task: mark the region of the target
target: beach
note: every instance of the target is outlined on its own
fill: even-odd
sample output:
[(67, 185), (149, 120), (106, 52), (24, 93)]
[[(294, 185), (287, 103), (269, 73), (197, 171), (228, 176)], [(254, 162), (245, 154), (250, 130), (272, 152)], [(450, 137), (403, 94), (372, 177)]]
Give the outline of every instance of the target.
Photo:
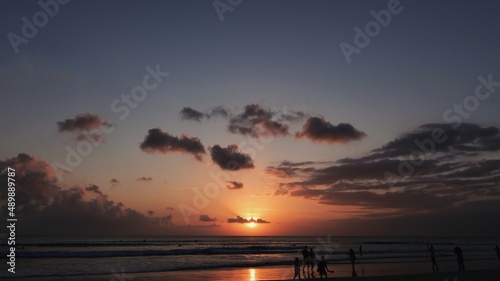
[[(271, 277), (282, 273), (285, 268), (259, 268), (257, 269), (241, 269), (219, 270), (197, 270), (186, 272), (177, 271), (173, 272), (139, 273), (135, 274), (115, 275), (81, 276), (64, 277), (18, 278), (11, 280), (26, 281), (81, 281), (85, 280), (94, 281), (108, 281), (112, 280), (121, 281), (129, 280), (140, 281), (162, 281), (166, 280), (193, 281), (203, 280), (208, 281), (265, 281), (292, 280), (292, 278), (283, 279)], [(423, 273), (417, 274), (395, 275), (356, 277), (342, 277), (330, 276), (327, 280), (336, 280), (343, 281), (352, 280), (375, 281), (453, 281), (500, 281), (500, 270), (473, 270), (475, 271), (459, 272)], [(310, 279), (301, 279), (304, 280), (312, 280)]]

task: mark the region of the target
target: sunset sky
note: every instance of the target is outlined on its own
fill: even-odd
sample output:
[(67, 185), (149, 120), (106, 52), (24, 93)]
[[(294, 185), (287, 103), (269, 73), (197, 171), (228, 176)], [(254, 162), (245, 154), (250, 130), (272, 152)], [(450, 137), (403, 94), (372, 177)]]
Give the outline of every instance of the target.
[[(496, 1), (265, 1), (250, 0), (180, 1), (40, 1), (0, 1), (2, 39), (0, 43), (0, 133), (0, 169), (16, 168), (18, 234), (269, 235), (500, 235), (498, 220), (500, 210), (500, 4)], [(0, 189), (2, 206), (6, 206), (7, 188)], [(6, 187), (7, 175), (3, 173), (0, 180)]]

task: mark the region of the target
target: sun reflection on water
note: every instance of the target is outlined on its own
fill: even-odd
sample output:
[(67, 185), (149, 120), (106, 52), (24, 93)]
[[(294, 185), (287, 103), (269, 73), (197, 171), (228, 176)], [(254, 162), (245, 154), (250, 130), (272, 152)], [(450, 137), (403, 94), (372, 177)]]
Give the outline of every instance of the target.
[(256, 278), (256, 270), (252, 268), (250, 270), (249, 268), (249, 273), (250, 277), (249, 281), (254, 281), (258, 280)]

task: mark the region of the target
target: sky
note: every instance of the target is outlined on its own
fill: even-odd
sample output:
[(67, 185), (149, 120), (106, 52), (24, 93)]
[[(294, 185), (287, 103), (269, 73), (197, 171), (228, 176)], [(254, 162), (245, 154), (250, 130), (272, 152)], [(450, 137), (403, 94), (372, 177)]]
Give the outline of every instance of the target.
[[(493, 1), (266, 1), (250, 0), (180, 1), (1, 1), (0, 80), (1, 105), (0, 118), (0, 179), (7, 186), (9, 168), (15, 169), (18, 235), (223, 235), (498, 236), (500, 208), (500, 32), (499, 2)], [(1, 215), (7, 216), (7, 187), (0, 188)]]

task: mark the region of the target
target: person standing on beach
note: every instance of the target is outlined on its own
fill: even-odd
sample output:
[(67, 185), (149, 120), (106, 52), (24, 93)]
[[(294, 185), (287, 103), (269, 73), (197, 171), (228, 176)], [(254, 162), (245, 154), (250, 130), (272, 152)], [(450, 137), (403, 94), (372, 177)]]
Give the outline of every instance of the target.
[(309, 252), (307, 248), (308, 248), (306, 245), (302, 251), (303, 259), (303, 275), (305, 279), (306, 277), (305, 268), (307, 264), (307, 266), (308, 274), (309, 272)]
[(457, 256), (457, 261), (459, 268), (459, 272), (462, 271), (466, 272), (465, 271), (465, 268), (463, 258), (463, 253), (461, 248), (457, 246), (456, 248), (455, 246), (454, 252)]
[(500, 247), (499, 249), (498, 245), (496, 245), (496, 248), (495, 248), (497, 256), (499, 260), (500, 263)]
[(352, 265), (352, 269), (354, 270), (355, 263), (356, 259), (356, 255), (353, 249), (352, 248), (349, 250), (349, 254), (348, 255)]
[(430, 244), (428, 244), (427, 247), (431, 254), (432, 268), (433, 272), (439, 272), (439, 268), (436, 262), (435, 253), (435, 251), (434, 247)]
[(359, 253), (361, 257), (363, 254), (362, 245), (360, 245), (359, 248)]
[(324, 256), (321, 256), (321, 260), (318, 263), (317, 270), (320, 275), (320, 280), (322, 280), (324, 275), (326, 280), (328, 280), (327, 271), (332, 273), (335, 271), (332, 271), (328, 270), (327, 265), (327, 263)]
[(315, 278), (314, 273), (314, 269), (316, 262), (315, 254), (312, 248), (310, 248), (309, 255), (309, 261), (311, 265), (310, 273), (311, 273), (312, 278)]
[(299, 280), (301, 279), (300, 274), (300, 261), (298, 257), (296, 257), (294, 263), (294, 274), (295, 274), (293, 279), (296, 279), (297, 276)]

